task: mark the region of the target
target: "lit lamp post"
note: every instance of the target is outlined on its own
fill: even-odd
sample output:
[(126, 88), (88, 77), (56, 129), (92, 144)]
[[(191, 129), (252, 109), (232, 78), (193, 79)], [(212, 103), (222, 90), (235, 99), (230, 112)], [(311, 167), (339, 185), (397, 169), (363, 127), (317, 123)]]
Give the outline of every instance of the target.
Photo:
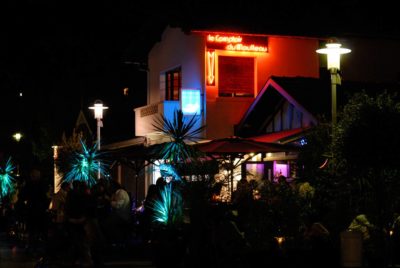
[(341, 54), (346, 54), (351, 52), (351, 50), (346, 48), (342, 48), (340, 43), (328, 43), (325, 48), (319, 49), (315, 51), (318, 53), (327, 55), (327, 69), (330, 70), (331, 78), (332, 110), (332, 126), (336, 125), (337, 120), (336, 115), (337, 111), (336, 102), (336, 85), (341, 83), (341, 79), (338, 70), (340, 70), (340, 58)]
[[(103, 105), (102, 101), (98, 100), (96, 100), (94, 104), (94, 106), (88, 108), (94, 110), (94, 116), (97, 121), (97, 148), (99, 152), (101, 147), (100, 142), (100, 128), (103, 127), (102, 119), (103, 117), (103, 110), (108, 109), (108, 107), (103, 106)], [(100, 179), (100, 169), (99, 167), (98, 175), (98, 179)], [(99, 161), (99, 165), (100, 167), (100, 163)]]
[[(20, 142), (23, 136), (20, 132), (16, 132), (13, 136), (12, 134), (13, 139), (18, 143)], [(16, 170), (16, 176), (20, 176), (20, 166), (18, 162), (16, 165), (17, 172)], [(20, 150), (19, 145), (18, 145), (17, 153), (19, 156)]]

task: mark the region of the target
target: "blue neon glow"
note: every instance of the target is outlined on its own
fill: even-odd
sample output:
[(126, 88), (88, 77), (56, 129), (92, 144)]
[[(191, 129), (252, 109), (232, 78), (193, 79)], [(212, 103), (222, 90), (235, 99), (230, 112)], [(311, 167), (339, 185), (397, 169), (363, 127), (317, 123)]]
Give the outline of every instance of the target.
[(169, 164), (161, 164), (159, 168), (160, 170), (161, 175), (164, 177), (172, 177), (172, 179), (176, 181), (180, 181), (181, 179), (177, 172), (173, 166)]
[(97, 144), (94, 144), (92, 148), (87, 147), (84, 142), (80, 141), (81, 142), (82, 152), (75, 152), (75, 154), (71, 164), (71, 168), (64, 178), (65, 182), (72, 182), (76, 180), (85, 182), (89, 187), (94, 186), (97, 182), (97, 178), (99, 171), (102, 176), (107, 176), (106, 171), (103, 164), (99, 165), (100, 161), (100, 156), (97, 150)]
[(304, 138), (303, 137), (300, 141), (301, 146), (307, 145), (307, 140)]
[(197, 114), (198, 116), (201, 112), (201, 97), (200, 90), (198, 89), (182, 89), (181, 91), (182, 95), (181, 104), (181, 109), (184, 115), (192, 115)]
[(11, 174), (15, 167), (13, 165), (11, 161), (11, 156), (7, 161), (4, 168), (0, 166), (0, 198), (2, 198), (14, 192), (14, 187), (15, 187), (14, 183), (14, 179)]

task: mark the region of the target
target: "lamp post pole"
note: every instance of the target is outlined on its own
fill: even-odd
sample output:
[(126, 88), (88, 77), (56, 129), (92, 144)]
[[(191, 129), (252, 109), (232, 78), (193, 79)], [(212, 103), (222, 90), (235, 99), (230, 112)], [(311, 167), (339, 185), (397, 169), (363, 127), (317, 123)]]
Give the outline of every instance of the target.
[[(346, 48), (342, 48), (340, 43), (328, 43), (325, 48), (319, 49), (315, 51), (318, 53), (327, 55), (327, 68), (330, 72), (331, 84), (331, 109), (332, 119), (331, 123), (332, 131), (332, 145), (335, 139), (335, 128), (337, 121), (337, 90), (336, 86), (341, 84), (341, 78), (339, 73), (340, 67), (340, 58), (341, 54), (346, 54), (351, 52), (351, 50)], [(335, 168), (335, 160), (333, 150), (332, 155), (333, 171)]]
[(346, 48), (342, 48), (340, 43), (328, 43), (325, 48), (320, 49), (316, 50), (317, 53), (322, 54), (327, 54), (327, 67), (330, 72), (331, 80), (331, 84), (332, 118), (332, 131), (337, 122), (337, 102), (336, 85), (341, 85), (341, 78), (339, 73), (340, 67), (340, 58), (341, 54), (346, 54), (351, 52), (351, 50)]
[(337, 90), (336, 85), (338, 84), (340, 85), (341, 83), (339, 74), (335, 68), (331, 68), (330, 70), (331, 82), (331, 103), (332, 109), (331, 107), (332, 119), (332, 127), (336, 125), (337, 121)]
[[(96, 100), (94, 104), (94, 106), (88, 108), (94, 110), (94, 116), (97, 121), (97, 148), (99, 152), (101, 148), (101, 144), (100, 137), (101, 139), (100, 132), (102, 126), (103, 128), (103, 121), (102, 123), (103, 114), (103, 110), (108, 109), (108, 107), (103, 106), (103, 104), (100, 100)], [(99, 165), (98, 174), (98, 178), (99, 180), (101, 176), (100, 167), (101, 164), (99, 160), (98, 166)]]

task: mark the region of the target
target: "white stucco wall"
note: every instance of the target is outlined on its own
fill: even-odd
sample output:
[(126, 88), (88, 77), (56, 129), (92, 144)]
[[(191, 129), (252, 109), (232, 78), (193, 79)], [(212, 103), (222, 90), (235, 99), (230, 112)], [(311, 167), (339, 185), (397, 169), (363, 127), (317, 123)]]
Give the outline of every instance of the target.
[(159, 88), (159, 80), (160, 74), (177, 67), (181, 67), (182, 73), (182, 88), (199, 88), (204, 90), (204, 41), (201, 36), (193, 35), (186, 35), (181, 29), (167, 27), (162, 36), (161, 42), (155, 44), (150, 53), (148, 59), (150, 72), (149, 87), (149, 104), (155, 103), (164, 100), (165, 96), (165, 92), (161, 92)]

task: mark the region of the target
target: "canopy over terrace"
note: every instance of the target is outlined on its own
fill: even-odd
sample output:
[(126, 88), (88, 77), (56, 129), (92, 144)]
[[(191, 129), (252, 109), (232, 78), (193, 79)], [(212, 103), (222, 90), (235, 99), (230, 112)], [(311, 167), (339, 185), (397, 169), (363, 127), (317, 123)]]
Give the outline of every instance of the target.
[(300, 149), (296, 146), (284, 144), (261, 142), (246, 138), (234, 137), (227, 137), (229, 138), (218, 139), (207, 142), (194, 145), (197, 149), (209, 156), (223, 161), (228, 168), (227, 169), (229, 176), (231, 194), (233, 190), (233, 172), (235, 168), (248, 161), (256, 154), (262, 154), (283, 152), (288, 153), (297, 153)]
[(246, 138), (234, 137), (230, 137), (226, 138), (213, 140), (209, 142), (201, 143), (196, 144), (195, 147), (201, 151), (209, 155), (241, 155), (253, 153), (261, 153), (284, 152), (294, 152), (298, 151), (298, 147), (290, 145), (266, 142), (261, 142)]

